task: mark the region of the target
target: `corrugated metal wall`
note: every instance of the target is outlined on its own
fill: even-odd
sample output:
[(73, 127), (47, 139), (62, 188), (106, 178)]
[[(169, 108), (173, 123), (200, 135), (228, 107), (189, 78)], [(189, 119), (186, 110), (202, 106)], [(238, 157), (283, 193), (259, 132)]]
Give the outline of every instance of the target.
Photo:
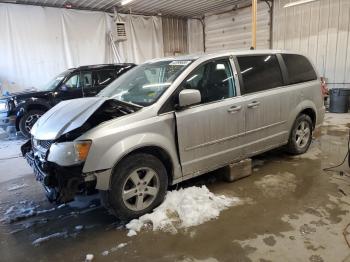
[(279, 49), (287, 49), (301, 51), (310, 57), (315, 64), (320, 74), (328, 78), (328, 83), (350, 83), (350, 19), (350, 0), (321, 0), (311, 3), (289, 8), (282, 8), (285, 4), (291, 2), (288, 0), (274, 0), (273, 39), (273, 47)]
[[(206, 16), (205, 19), (206, 52), (213, 52), (222, 50), (243, 49), (249, 49), (251, 46), (251, 7), (245, 7), (247, 8), (240, 9), (226, 13), (216, 15)], [(267, 49), (270, 45), (270, 14), (268, 5), (264, 2), (258, 2), (257, 25), (257, 49)]]
[(164, 53), (165, 56), (171, 56), (184, 54), (188, 54), (187, 33), (187, 19), (175, 18), (167, 18), (163, 17), (162, 20), (163, 35)]

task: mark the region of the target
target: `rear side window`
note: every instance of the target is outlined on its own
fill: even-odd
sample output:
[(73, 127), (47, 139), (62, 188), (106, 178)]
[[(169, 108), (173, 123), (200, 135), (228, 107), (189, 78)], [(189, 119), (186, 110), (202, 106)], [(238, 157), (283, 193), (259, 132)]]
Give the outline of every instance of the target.
[(114, 70), (100, 70), (95, 72), (96, 76), (96, 81), (95, 85), (98, 86), (103, 86), (107, 85), (113, 81), (115, 79)]
[(238, 63), (240, 68), (244, 89), (242, 90), (244, 94), (252, 93), (283, 86), (283, 80), (281, 71), (278, 60), (276, 55), (259, 55), (255, 56), (245, 56), (237, 57)]
[(317, 78), (316, 72), (314, 70), (311, 64), (307, 58), (301, 55), (289, 54), (282, 54), (283, 59), (285, 62), (287, 69), (288, 74), (289, 84), (295, 84), (308, 81), (316, 80)]

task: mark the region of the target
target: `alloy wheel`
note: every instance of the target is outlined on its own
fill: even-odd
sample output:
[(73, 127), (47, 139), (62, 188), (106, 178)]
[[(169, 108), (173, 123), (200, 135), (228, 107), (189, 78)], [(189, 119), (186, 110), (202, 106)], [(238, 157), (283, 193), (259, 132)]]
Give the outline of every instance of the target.
[(301, 121), (298, 126), (295, 135), (295, 139), (296, 145), (300, 148), (302, 148), (306, 146), (307, 145), (310, 138), (311, 132), (310, 126), (309, 126), (308, 122), (304, 121)]
[(41, 116), (40, 114), (31, 114), (33, 115), (29, 115), (27, 119), (25, 121), (25, 128), (27, 132), (30, 132), (31, 129), (35, 123)]
[(155, 199), (159, 191), (160, 186), (158, 174), (152, 169), (147, 167), (142, 167), (135, 170), (131, 173), (129, 175), (125, 181), (123, 188), (122, 196), (123, 202), (128, 209), (135, 211), (140, 211), (150, 206)]

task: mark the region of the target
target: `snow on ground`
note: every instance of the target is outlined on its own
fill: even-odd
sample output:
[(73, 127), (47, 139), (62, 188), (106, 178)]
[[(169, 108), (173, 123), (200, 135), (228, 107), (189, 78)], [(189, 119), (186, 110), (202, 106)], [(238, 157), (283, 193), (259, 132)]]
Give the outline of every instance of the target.
[(5, 210), (4, 217), (0, 219), (0, 222), (4, 222), (11, 223), (27, 218), (47, 213), (56, 210), (56, 208), (38, 210), (39, 206), (39, 205), (34, 203), (33, 201), (28, 201), (24, 200), (26, 201), (21, 201), (12, 206), (10, 206), (6, 211)]
[(37, 246), (41, 244), (42, 243), (54, 238), (66, 238), (68, 236), (67, 232), (57, 232), (59, 233), (54, 233), (44, 237), (41, 237), (37, 239), (32, 242), (32, 245)]
[(17, 184), (15, 185), (14, 185), (8, 188), (8, 191), (13, 191), (29, 186), (26, 184)]
[(206, 186), (200, 187), (191, 187), (183, 189), (171, 191), (167, 193), (165, 200), (159, 207), (155, 208), (153, 212), (142, 216), (129, 222), (126, 227), (129, 231), (128, 236), (136, 235), (143, 227), (148, 226), (152, 227), (154, 231), (160, 230), (167, 232), (176, 233), (178, 228), (186, 228), (198, 225), (218, 217), (221, 211), (240, 202), (240, 199), (235, 197), (228, 197), (221, 195), (217, 196), (210, 192)]
[(117, 245), (118, 246), (113, 247), (109, 250), (106, 250), (101, 253), (102, 256), (106, 256), (113, 252), (118, 251), (118, 250), (123, 248), (129, 244), (126, 243), (121, 243)]

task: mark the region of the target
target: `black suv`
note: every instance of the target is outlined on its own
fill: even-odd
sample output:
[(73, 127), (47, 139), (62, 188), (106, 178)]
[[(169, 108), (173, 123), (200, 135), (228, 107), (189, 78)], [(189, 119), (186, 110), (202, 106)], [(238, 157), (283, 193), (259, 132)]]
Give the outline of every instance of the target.
[(71, 99), (92, 96), (94, 96), (114, 80), (127, 71), (135, 66), (135, 64), (128, 64), (110, 64), (83, 66), (76, 68), (69, 69), (54, 78), (44, 86), (35, 90), (27, 91), (18, 93), (14, 93), (0, 98), (0, 127), (5, 129), (10, 126), (15, 126), (17, 131), (21, 131), (24, 136), (30, 137), (30, 130), (39, 117), (61, 101)]

